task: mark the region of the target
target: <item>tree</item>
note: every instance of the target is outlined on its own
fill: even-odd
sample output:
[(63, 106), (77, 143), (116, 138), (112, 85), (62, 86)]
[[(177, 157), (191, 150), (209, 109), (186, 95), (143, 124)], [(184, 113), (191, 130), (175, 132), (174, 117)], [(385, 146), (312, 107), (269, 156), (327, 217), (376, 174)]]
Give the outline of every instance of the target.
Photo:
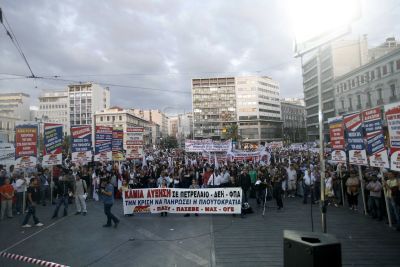
[(177, 148), (178, 146), (178, 142), (176, 138), (177, 137), (170, 136), (168, 136), (164, 138), (161, 141), (161, 146), (164, 148), (169, 148), (167, 149), (173, 148)]
[(238, 124), (231, 124), (229, 125), (224, 127), (223, 134), (223, 138), (226, 139), (232, 139), (233, 141), (237, 141), (241, 138), (239, 134)]

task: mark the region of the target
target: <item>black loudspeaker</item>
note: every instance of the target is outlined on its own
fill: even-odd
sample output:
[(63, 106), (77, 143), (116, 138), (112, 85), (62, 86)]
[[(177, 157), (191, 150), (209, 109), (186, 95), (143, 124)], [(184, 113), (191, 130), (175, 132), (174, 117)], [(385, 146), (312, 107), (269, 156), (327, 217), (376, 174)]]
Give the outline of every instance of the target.
[(284, 230), (284, 267), (342, 267), (341, 250), (341, 245), (337, 239), (333, 235), (311, 232), (302, 232), (298, 231)]

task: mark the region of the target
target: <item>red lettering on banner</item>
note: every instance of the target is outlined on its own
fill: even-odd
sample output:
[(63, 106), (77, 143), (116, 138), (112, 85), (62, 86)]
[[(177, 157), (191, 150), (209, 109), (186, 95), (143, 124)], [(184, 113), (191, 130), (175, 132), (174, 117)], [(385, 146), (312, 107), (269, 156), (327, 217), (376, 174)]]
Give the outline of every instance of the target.
[(125, 191), (125, 198), (144, 198), (144, 195), (142, 190), (128, 190), (130, 191)]
[(172, 193), (173, 192), (169, 189), (150, 189), (152, 190), (148, 190), (147, 194), (147, 198), (166, 198), (171, 197)]
[(215, 207), (205, 207), (205, 211), (208, 212), (217, 212), (217, 208)]
[(223, 207), (223, 211), (228, 212), (233, 212), (234, 210), (234, 208), (232, 207)]
[(178, 207), (177, 206), (176, 211), (193, 212), (197, 212), (199, 211), (199, 207)]

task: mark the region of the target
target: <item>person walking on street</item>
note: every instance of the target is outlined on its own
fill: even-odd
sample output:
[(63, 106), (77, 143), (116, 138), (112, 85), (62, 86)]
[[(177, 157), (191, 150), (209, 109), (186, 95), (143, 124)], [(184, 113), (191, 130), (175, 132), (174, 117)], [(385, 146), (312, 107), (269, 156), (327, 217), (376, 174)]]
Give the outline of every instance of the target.
[(112, 183), (111, 185), (109, 178), (107, 180), (102, 182), (102, 185), (100, 190), (100, 194), (103, 201), (104, 207), (104, 212), (107, 217), (107, 222), (102, 226), (105, 227), (110, 227), (112, 226), (111, 221), (115, 222), (114, 223), (114, 226), (116, 229), (119, 223), (120, 222), (118, 218), (112, 214), (111, 209), (114, 203), (114, 187)]
[(27, 189), (27, 183), (24, 177), (23, 178), (23, 174), (17, 174), (17, 179), (15, 183), (16, 195), (16, 210), (18, 215), (22, 213), (25, 199), (24, 201), (24, 193)]
[(85, 216), (87, 214), (86, 201), (85, 203), (87, 191), (87, 185), (85, 180), (81, 179), (80, 174), (76, 175), (75, 186), (75, 199), (76, 211), (75, 215), (78, 215), (82, 213)]
[(22, 226), (22, 227), (27, 228), (31, 227), (30, 223), (29, 225), (28, 223), (31, 216), (32, 216), (34, 221), (35, 225), (39, 227), (43, 225), (36, 216), (36, 207), (38, 204), (40, 200), (40, 191), (38, 182), (36, 178), (33, 178), (30, 182), (29, 189), (28, 187), (27, 194), (27, 201), (28, 211), (23, 221)]

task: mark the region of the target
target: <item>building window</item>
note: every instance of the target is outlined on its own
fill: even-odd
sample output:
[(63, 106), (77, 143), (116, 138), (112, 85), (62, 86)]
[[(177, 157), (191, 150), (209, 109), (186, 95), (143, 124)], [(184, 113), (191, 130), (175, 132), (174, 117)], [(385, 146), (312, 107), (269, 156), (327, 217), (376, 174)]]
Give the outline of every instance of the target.
[(353, 79), (351, 83), (352, 87), (355, 87), (355, 80)]
[(391, 84), (390, 87), (391, 92), (391, 96), (394, 97), (396, 96), (396, 91), (395, 84)]
[(107, 121), (110, 121), (110, 116), (107, 116)]
[(367, 100), (369, 105), (371, 105), (371, 92), (367, 92)]
[(371, 71), (371, 80), (374, 80), (375, 78), (375, 71)]
[(345, 107), (344, 100), (341, 100), (341, 106), (343, 110)]
[(364, 83), (364, 80), (365, 78), (363, 74), (361, 77), (361, 83)]
[(377, 90), (378, 100), (382, 100), (382, 88), (380, 88)]
[(382, 75), (386, 75), (387, 73), (387, 65), (385, 65), (384, 67), (383, 65), (382, 71)]
[(101, 116), (100, 119), (100, 121), (103, 121), (103, 116)]
[(381, 68), (377, 68), (377, 78), (380, 79), (381, 77)]
[(349, 107), (351, 110), (353, 106), (352, 105), (352, 99), (350, 96), (349, 101)]
[(396, 69), (399, 70), (400, 70), (400, 59), (396, 60)]
[(119, 116), (119, 120), (122, 121), (122, 116)]

